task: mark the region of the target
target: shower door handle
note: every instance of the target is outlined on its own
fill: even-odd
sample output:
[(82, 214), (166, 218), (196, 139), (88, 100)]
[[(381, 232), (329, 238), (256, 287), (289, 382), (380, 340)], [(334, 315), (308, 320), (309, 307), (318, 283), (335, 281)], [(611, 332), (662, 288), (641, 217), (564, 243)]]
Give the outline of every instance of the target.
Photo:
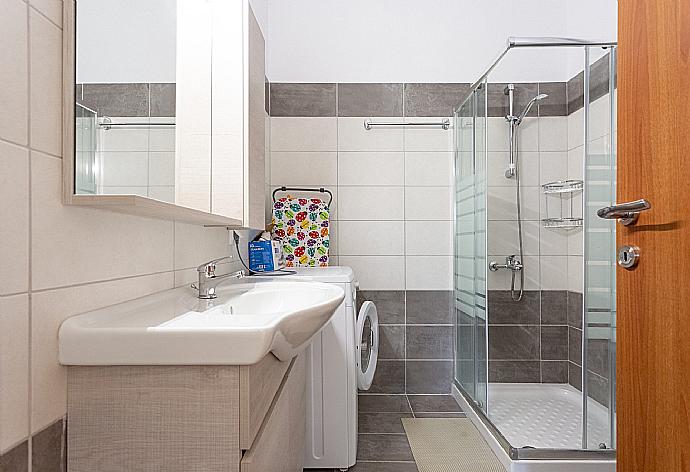
[(641, 211), (645, 211), (651, 209), (651, 204), (645, 199), (641, 199), (639, 200), (633, 201), (602, 208), (597, 211), (598, 216), (603, 219), (617, 219), (622, 224), (626, 226), (635, 224)]

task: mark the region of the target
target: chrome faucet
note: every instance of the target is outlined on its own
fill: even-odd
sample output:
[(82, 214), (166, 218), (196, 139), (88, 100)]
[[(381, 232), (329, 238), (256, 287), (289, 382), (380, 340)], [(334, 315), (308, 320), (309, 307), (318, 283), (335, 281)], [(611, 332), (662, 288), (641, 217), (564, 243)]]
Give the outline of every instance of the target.
[(198, 298), (203, 299), (213, 299), (217, 297), (216, 292), (216, 287), (222, 282), (231, 278), (242, 279), (245, 275), (244, 270), (241, 270), (221, 275), (216, 275), (215, 272), (217, 263), (227, 259), (231, 259), (231, 257), (227, 256), (221, 258), (215, 259), (205, 263), (197, 267), (198, 277), (198, 284), (192, 284), (192, 288), (198, 289)]
[(495, 261), (491, 261), (488, 268), (492, 271), (497, 271), (500, 269), (507, 269), (514, 272), (523, 270), (523, 266), (520, 260), (516, 258), (516, 255), (511, 255), (506, 257), (505, 264), (499, 264)]

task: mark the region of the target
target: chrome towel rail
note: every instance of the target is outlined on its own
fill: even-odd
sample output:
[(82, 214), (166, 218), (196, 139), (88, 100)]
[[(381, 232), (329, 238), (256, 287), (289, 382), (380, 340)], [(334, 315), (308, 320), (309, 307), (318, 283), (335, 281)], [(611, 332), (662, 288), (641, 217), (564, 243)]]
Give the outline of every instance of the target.
[(439, 122), (373, 122), (370, 120), (364, 120), (364, 127), (366, 130), (370, 130), (374, 127), (382, 127), (405, 126), (435, 127), (440, 127), (445, 130), (448, 130), (450, 127), (450, 119), (445, 119)]

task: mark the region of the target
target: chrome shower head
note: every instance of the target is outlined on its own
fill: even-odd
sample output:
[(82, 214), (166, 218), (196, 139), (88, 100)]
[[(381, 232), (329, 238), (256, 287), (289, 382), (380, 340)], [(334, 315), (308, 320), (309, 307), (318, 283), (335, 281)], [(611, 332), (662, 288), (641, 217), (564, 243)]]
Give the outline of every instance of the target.
[(542, 100), (548, 97), (548, 94), (539, 94), (530, 100), (521, 113), (515, 123), (519, 125), (530, 110), (532, 106), (533, 106), (535, 102)]

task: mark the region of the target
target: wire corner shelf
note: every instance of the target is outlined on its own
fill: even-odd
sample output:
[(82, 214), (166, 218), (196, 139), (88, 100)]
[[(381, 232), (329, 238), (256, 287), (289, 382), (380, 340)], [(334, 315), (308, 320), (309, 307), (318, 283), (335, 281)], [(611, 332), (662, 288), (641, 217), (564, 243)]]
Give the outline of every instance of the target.
[(545, 218), (541, 220), (545, 228), (575, 229), (583, 227), (583, 218), (567, 217), (561, 217), (557, 218)]
[(555, 194), (574, 193), (583, 190), (583, 180), (578, 180), (570, 179), (568, 180), (560, 180), (546, 183), (542, 185), (542, 192), (545, 194)]

